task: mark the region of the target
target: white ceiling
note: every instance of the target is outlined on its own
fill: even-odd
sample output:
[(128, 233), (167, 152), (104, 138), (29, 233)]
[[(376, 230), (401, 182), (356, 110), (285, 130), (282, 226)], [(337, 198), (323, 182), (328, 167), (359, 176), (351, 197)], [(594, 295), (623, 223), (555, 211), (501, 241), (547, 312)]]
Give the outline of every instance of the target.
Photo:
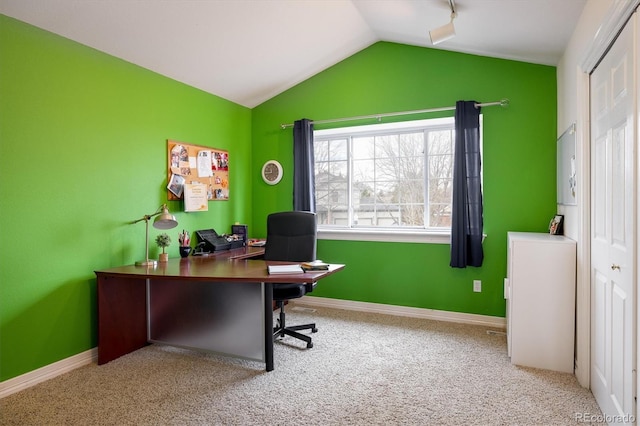
[(587, 0), (455, 0), (457, 15), (455, 21), (456, 37), (436, 46), (431, 45), (427, 31), (449, 23), (450, 9), (448, 0), (0, 0), (0, 13), (16, 18), (234, 102), (251, 108), (378, 41), (387, 41), (556, 66), (561, 57)]

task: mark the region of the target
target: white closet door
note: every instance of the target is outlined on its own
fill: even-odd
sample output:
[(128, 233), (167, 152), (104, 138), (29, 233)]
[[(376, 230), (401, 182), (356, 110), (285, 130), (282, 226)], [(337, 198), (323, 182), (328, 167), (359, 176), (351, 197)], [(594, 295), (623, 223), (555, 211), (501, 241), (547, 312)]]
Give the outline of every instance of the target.
[(635, 13), (591, 77), (591, 166), (592, 170), (591, 241), (591, 385), (592, 391), (602, 410), (612, 424), (621, 424), (635, 414), (634, 388), (635, 384), (636, 328), (634, 319), (636, 306), (635, 226), (636, 196), (634, 147), (636, 139), (634, 122), (635, 116), (635, 97), (634, 76), (636, 72), (635, 39), (636, 14)]

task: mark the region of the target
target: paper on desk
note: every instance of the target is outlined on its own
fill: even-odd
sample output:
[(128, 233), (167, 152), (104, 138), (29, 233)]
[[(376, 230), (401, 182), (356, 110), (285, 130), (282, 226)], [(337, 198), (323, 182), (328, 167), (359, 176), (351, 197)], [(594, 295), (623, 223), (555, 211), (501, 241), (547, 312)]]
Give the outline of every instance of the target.
[(304, 272), (300, 266), (301, 265), (268, 265), (268, 270), (269, 274), (295, 274)]

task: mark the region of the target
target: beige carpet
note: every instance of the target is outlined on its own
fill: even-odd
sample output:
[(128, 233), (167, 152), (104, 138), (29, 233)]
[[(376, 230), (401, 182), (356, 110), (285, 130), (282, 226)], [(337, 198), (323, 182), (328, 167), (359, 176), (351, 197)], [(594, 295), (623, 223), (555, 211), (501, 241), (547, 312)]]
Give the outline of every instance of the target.
[(312, 349), (304, 349), (304, 344), (289, 338), (275, 344), (275, 370), (266, 374), (262, 363), (232, 359), (165, 346), (153, 345), (99, 367), (94, 365), (84, 367), (0, 400), (0, 425), (13, 425), (561, 425), (582, 424), (578, 416), (601, 414), (591, 393), (579, 385), (573, 375), (513, 366), (507, 358), (505, 335), (488, 333), (484, 327), (320, 308), (313, 312), (303, 309), (288, 309), (288, 324), (316, 321), (319, 329)]

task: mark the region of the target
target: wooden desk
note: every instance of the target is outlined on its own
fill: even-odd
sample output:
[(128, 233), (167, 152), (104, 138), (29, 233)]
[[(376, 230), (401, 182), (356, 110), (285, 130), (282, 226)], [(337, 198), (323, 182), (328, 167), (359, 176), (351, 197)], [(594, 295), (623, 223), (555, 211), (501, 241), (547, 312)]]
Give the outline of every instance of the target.
[[(272, 284), (280, 282), (313, 283), (342, 269), (345, 265), (333, 265), (326, 271), (287, 275), (268, 275), (267, 264), (284, 264), (292, 262), (270, 262), (252, 259), (265, 253), (263, 248), (248, 247), (226, 251), (203, 257), (176, 258), (155, 267), (148, 267), (131, 265), (96, 271), (98, 299), (98, 364), (103, 364), (145, 346), (151, 342), (159, 342), (246, 358), (265, 362), (267, 371), (273, 370), (273, 341)], [(250, 347), (236, 348), (238, 341), (243, 339)], [(259, 335), (260, 339), (252, 338)]]

